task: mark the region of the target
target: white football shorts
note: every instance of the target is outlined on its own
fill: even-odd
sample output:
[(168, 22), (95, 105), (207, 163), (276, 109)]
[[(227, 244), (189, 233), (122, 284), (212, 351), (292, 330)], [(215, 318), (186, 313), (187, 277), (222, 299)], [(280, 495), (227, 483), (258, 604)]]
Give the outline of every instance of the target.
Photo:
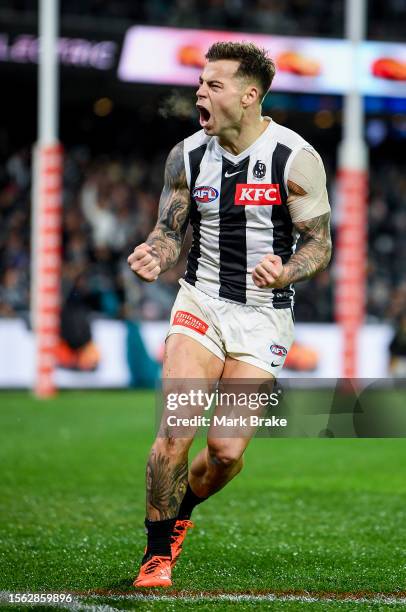
[(181, 279), (181, 285), (171, 313), (170, 327), (167, 336), (177, 333), (186, 335), (197, 341), (222, 360), (227, 356), (251, 364), (268, 372), (277, 378), (282, 368), (286, 357), (294, 338), (294, 326), (293, 313), (290, 307), (276, 309), (271, 306), (247, 306), (212, 297)]

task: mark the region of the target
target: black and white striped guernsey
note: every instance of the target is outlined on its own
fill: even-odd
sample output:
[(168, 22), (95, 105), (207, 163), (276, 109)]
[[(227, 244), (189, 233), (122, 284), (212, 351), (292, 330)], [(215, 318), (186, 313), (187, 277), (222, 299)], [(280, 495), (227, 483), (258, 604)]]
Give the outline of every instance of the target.
[(276, 253), (285, 263), (296, 249), (297, 234), (293, 226), (287, 206), (287, 179), (292, 161), (298, 151), (310, 145), (295, 132), (278, 124), (272, 120), (262, 134), (252, 145), (236, 157), (220, 146), (217, 137), (208, 136), (201, 130), (184, 140), (184, 157), (187, 179), (191, 197), (190, 221), (193, 229), (193, 242), (188, 258), (185, 280), (211, 296), (247, 305), (272, 305), (276, 308), (291, 307), (295, 290), (290, 286), (280, 289), (261, 289), (254, 284), (251, 275), (253, 269), (266, 254)]

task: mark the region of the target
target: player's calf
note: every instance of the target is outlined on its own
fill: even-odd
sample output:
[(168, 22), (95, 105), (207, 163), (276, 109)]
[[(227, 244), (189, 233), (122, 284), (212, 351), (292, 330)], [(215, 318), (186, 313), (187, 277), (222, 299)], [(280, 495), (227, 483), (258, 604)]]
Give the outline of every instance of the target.
[(147, 535), (147, 544), (138, 577), (134, 582), (134, 586), (167, 586), (171, 584), (170, 575), (172, 555), (171, 547), (174, 528), (178, 517), (179, 507), (187, 489), (188, 479), (188, 470), (187, 455), (192, 440), (169, 437), (157, 437), (151, 449), (147, 464), (146, 476), (147, 492), (147, 516), (145, 520), (145, 524)]

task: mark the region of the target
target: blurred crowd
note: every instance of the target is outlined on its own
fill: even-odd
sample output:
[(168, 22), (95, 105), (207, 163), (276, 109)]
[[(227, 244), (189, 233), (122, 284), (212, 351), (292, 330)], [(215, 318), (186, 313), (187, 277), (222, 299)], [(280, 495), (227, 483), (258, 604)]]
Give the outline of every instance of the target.
[[(82, 305), (106, 317), (123, 318), (161, 319), (168, 316), (177, 288), (177, 281), (186, 263), (183, 257), (175, 269), (164, 274), (156, 284), (145, 284), (138, 280), (129, 269), (126, 260), (135, 245), (143, 241), (151, 229), (156, 216), (159, 188), (153, 177), (161, 178), (163, 160), (158, 158), (147, 166), (141, 159), (91, 158), (86, 148), (77, 147), (65, 154), (63, 198), (63, 260), (62, 287), (64, 303)], [(1, 177), (0, 202), (0, 316), (13, 316), (25, 313), (29, 307), (31, 185), (31, 169), (30, 152), (25, 150), (14, 154), (6, 163)]]
[(373, 166), (370, 176), (370, 183), (368, 229), (369, 233), (368, 288), (368, 311), (371, 318), (380, 319), (383, 315), (393, 320), (398, 320), (406, 314), (406, 243), (405, 239), (406, 227), (406, 177), (404, 164), (400, 165), (391, 164), (389, 160)]
[[(61, 4), (62, 15), (67, 18), (96, 19), (93, 27), (97, 28), (97, 20), (101, 28), (109, 20), (113, 28), (115, 20), (122, 27), (136, 23), (198, 28), (228, 29), (252, 31), (289, 35), (311, 35), (335, 37), (342, 37), (344, 30), (343, 16), (345, 0), (263, 0), (183, 0), (96, 0), (64, 0)], [(374, 0), (368, 2), (368, 37), (372, 39), (404, 40), (405, 0)], [(7, 13), (7, 18), (35, 13), (37, 3), (30, 0), (0, 0), (0, 11)]]
[(331, 36), (340, 36), (342, 29), (342, 2), (337, 0), (327, 3), (322, 0), (291, 0), (287, 2), (283, 0), (210, 0), (206, 2), (199, 0), (177, 0), (167, 3), (161, 0), (145, 3), (145, 18), (152, 23), (163, 23), (178, 27), (187, 27), (241, 30), (290, 35), (297, 35), (305, 33)]
[[(62, 283), (64, 303), (86, 308), (103, 317), (151, 320), (167, 319), (178, 288), (178, 280), (185, 268), (185, 256), (190, 243), (190, 234), (186, 239), (182, 256), (176, 268), (167, 272), (155, 283), (141, 283), (129, 269), (126, 260), (135, 245), (144, 241), (155, 222), (163, 172), (164, 157), (162, 153), (147, 162), (138, 157), (119, 158), (111, 156), (93, 157), (85, 147), (75, 147), (65, 153), (63, 200), (63, 266)], [(367, 307), (369, 321), (396, 320), (406, 311), (406, 244), (404, 240), (406, 229), (406, 178), (399, 167), (389, 163), (372, 168), (369, 201), (369, 242)], [(22, 316), (29, 310), (31, 163), (29, 150), (22, 150), (12, 155), (5, 164), (0, 175), (0, 316)], [(333, 266), (313, 280), (298, 284), (296, 314), (299, 321), (329, 322), (333, 320)]]

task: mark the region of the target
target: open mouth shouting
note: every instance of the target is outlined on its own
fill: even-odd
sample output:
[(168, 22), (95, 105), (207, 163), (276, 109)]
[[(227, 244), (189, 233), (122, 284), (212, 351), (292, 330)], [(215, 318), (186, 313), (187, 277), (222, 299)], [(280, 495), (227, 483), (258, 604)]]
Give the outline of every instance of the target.
[(199, 104), (196, 105), (196, 106), (199, 112), (199, 121), (200, 125), (204, 128), (207, 127), (210, 122), (211, 116), (211, 114), (209, 110), (203, 106)]

